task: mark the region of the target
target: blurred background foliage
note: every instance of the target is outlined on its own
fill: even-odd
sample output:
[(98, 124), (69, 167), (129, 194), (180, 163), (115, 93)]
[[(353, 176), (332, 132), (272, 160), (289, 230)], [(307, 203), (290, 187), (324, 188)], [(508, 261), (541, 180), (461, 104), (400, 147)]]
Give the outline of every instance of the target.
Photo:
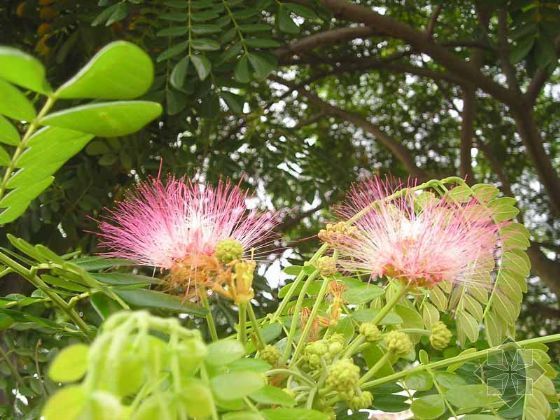
[[(471, 182), (493, 182), (518, 199), (524, 222), (532, 233), (531, 257), (534, 275), (519, 323), (521, 337), (557, 332), (560, 318), (557, 296), (560, 291), (560, 196), (559, 159), (560, 74), (557, 67), (560, 44), (560, 8), (558, 1), (516, 0), (446, 2), (442, 1), (366, 0), (354, 5), (342, 0), (119, 0), (3, 0), (0, 5), (0, 44), (16, 47), (40, 57), (48, 69), (48, 79), (56, 86), (76, 72), (97, 50), (114, 39), (130, 40), (145, 49), (156, 62), (156, 80), (146, 98), (162, 102), (167, 113), (157, 122), (137, 134), (121, 139), (97, 138), (58, 172), (53, 187), (39, 197), (23, 217), (2, 229), (32, 243), (43, 243), (60, 254), (78, 249), (87, 254), (96, 253), (95, 220), (136, 181), (157, 173), (162, 161), (163, 171), (213, 181), (225, 175), (256, 191), (262, 205), (281, 210), (283, 221), (279, 227), (283, 239), (272, 256), (297, 260), (317, 244), (315, 234), (353, 181), (375, 174), (422, 178), (461, 175)], [(0, 283), (2, 295), (23, 289), (14, 279)]]

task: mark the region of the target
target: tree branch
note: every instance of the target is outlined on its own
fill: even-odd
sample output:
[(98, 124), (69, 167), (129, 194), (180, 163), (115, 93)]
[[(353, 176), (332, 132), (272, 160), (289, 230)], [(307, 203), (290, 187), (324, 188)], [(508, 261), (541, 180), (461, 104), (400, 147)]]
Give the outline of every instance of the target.
[(508, 25), (507, 20), (508, 18), (506, 9), (502, 8), (498, 10), (498, 53), (502, 69), (506, 77), (509, 88), (519, 93), (520, 92), (516, 74), (513, 66), (509, 59), (510, 53), (508, 39)]
[(272, 80), (292, 88), (308, 99), (312, 103), (317, 106), (325, 113), (342, 119), (349, 122), (371, 134), (397, 158), (405, 167), (411, 175), (421, 180), (425, 180), (429, 178), (427, 172), (417, 166), (413, 156), (407, 148), (398, 141), (385, 133), (376, 125), (365, 119), (360, 115), (346, 111), (330, 104), (313, 93), (302, 87), (298, 87), (292, 83), (278, 77), (271, 77)]
[(294, 55), (300, 55), (321, 46), (347, 42), (359, 38), (366, 38), (378, 32), (374, 29), (367, 26), (358, 26), (356, 27), (351, 27), (337, 28), (314, 34), (308, 36), (294, 41), (286, 45), (275, 50), (274, 53), (279, 59), (282, 65), (282, 60)]
[[(535, 102), (544, 85), (548, 79), (551, 73), (543, 68), (539, 68), (536, 72), (527, 89), (525, 96), (526, 99), (529, 104), (534, 105)], [(556, 54), (560, 56), (560, 34), (555, 40)]]
[(374, 28), (378, 32), (394, 38), (400, 39), (405, 41), (418, 51), (423, 52), (455, 74), (469, 81), (505, 104), (512, 105), (519, 99), (518, 95), (501, 86), (490, 78), (486, 76), (478, 69), (460, 58), (444, 47), (435, 43), (430, 39), (426, 38), (425, 34), (404, 23), (398, 21), (388, 16), (382, 15), (364, 6), (349, 3), (344, 0), (321, 0), (321, 3), (338, 17), (354, 22), (364, 24)]
[(434, 10), (430, 18), (430, 19), (426, 28), (426, 34), (428, 38), (432, 38), (436, 23), (439, 16), (443, 8), (443, 4), (439, 4)]

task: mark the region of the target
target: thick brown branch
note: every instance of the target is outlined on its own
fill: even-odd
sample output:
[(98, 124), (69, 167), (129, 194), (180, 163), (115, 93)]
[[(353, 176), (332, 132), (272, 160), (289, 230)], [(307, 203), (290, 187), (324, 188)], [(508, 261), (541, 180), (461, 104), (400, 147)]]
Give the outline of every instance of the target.
[(527, 251), (531, 261), (532, 270), (557, 297), (560, 297), (560, 263), (551, 260), (540, 250), (539, 246), (533, 243)]
[(423, 52), (455, 74), (469, 81), (505, 104), (512, 105), (518, 100), (518, 96), (486, 76), (476, 67), (466, 62), (443, 46), (436, 44), (433, 40), (426, 38), (425, 34), (404, 23), (398, 21), (388, 16), (382, 15), (369, 8), (342, 0), (321, 0), (322, 4), (333, 12), (335, 16), (354, 22), (364, 24), (374, 28), (378, 32), (405, 41), (418, 51)]
[(275, 50), (275, 54), (279, 59), (281, 64), (283, 59), (288, 58), (293, 55), (300, 55), (319, 47), (328, 45), (347, 42), (359, 38), (366, 38), (376, 33), (376, 29), (366, 26), (338, 28), (318, 33), (296, 40), (286, 45)]
[(522, 102), (516, 106), (511, 108), (511, 111), (516, 123), (519, 134), (526, 148), (529, 157), (534, 164), (535, 169), (540, 181), (547, 191), (551, 204), (551, 209), (554, 214), (560, 214), (560, 179), (557, 172), (545, 150), (540, 132), (534, 117), (534, 113), (529, 104)]

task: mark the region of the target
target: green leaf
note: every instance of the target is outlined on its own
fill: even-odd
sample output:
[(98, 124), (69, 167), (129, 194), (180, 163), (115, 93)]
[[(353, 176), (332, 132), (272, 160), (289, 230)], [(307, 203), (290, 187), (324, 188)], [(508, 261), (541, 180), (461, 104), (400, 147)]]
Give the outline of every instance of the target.
[(494, 186), (486, 184), (474, 184), (471, 188), (474, 194), (475, 198), (481, 202), (486, 203), (493, 199), (499, 194), (499, 190)]
[(163, 281), (159, 279), (142, 275), (138, 275), (130, 273), (91, 273), (92, 277), (101, 282), (110, 285), (122, 286), (125, 285), (142, 285), (157, 284), (161, 284)]
[(434, 419), (438, 418), (444, 414), (446, 410), (446, 407), (443, 398), (438, 394), (433, 395), (428, 395), (418, 398), (414, 399), (410, 407), (416, 418), (423, 419)]
[(194, 34), (200, 35), (218, 33), (222, 32), (223, 30), (219, 25), (211, 24), (194, 24), (196, 25), (192, 25), (191, 29)]
[(184, 35), (188, 33), (188, 28), (187, 24), (182, 26), (175, 26), (162, 29), (161, 30), (157, 32), (157, 36), (163, 37), (168, 36), (180, 36)]
[(131, 305), (142, 308), (149, 308), (173, 311), (174, 312), (188, 313), (199, 316), (204, 316), (207, 311), (203, 308), (188, 302), (182, 302), (180, 298), (160, 292), (142, 289), (124, 290), (115, 289), (115, 293), (128, 303)]
[(328, 420), (330, 417), (326, 414), (315, 410), (299, 408), (278, 408), (274, 409), (269, 409), (261, 410), (261, 414), (268, 420)]
[(268, 57), (264, 55), (256, 53), (252, 53), (247, 56), (249, 61), (255, 72), (255, 76), (257, 80), (262, 80), (266, 79), (271, 72), (276, 69), (276, 64)]
[(227, 366), (229, 372), (240, 371), (251, 371), (259, 373), (263, 373), (271, 369), (271, 365), (264, 361), (260, 359), (250, 358), (243, 358), (237, 360), (233, 362)]
[(56, 357), (50, 367), (48, 374), (51, 379), (56, 382), (72, 382), (80, 380), (85, 374), (87, 370), (87, 366), (89, 350), (89, 346), (79, 343), (81, 344), (74, 344), (62, 350)]
[(159, 62), (165, 61), (182, 53), (186, 51), (188, 47), (188, 42), (186, 41), (184, 42), (178, 43), (171, 47), (165, 50), (160, 54), (158, 56), (155, 61)]
[(190, 59), (197, 73), (200, 80), (205, 80), (211, 72), (212, 67), (211, 63), (206, 56), (200, 55), (190, 55)]
[(178, 89), (182, 89), (186, 80), (187, 73), (189, 64), (189, 57), (184, 57), (175, 64), (172, 71), (169, 79), (172, 86)]
[(20, 121), (30, 121), (34, 119), (36, 115), (35, 109), (32, 104), (24, 94), (11, 84), (1, 79), (0, 80), (0, 98), (3, 98), (0, 102), (0, 114), (4, 115), (13, 119)]
[(492, 212), (493, 219), (497, 222), (500, 222), (512, 219), (519, 213), (519, 210), (515, 207), (516, 201), (514, 198), (506, 197), (491, 200), (488, 206)]
[(456, 319), (457, 321), (457, 335), (460, 341), (464, 344), (466, 336), (471, 342), (475, 342), (478, 338), (480, 328), (479, 323), (474, 317), (465, 311), (458, 311)]
[(482, 407), (489, 408), (491, 407), (496, 408), (502, 405), (503, 402), (499, 396), (498, 391), (484, 384), (475, 384), (473, 385), (468, 385), (458, 386), (451, 388), (445, 393), (445, 397), (450, 403), (459, 408), (464, 409), (473, 409)]
[(529, 53), (533, 47), (535, 40), (533, 34), (530, 34), (525, 37), (518, 39), (513, 47), (510, 52), (510, 61), (515, 64), (523, 60)]
[(466, 385), (466, 381), (461, 377), (456, 374), (445, 372), (435, 372), (434, 376), (437, 382), (442, 386), (448, 389), (464, 385)]
[(83, 387), (76, 385), (63, 388), (57, 392), (50, 398), (48, 400), (42, 412), (42, 415), (45, 420), (59, 420), (62, 412), (64, 416), (69, 419), (78, 419), (87, 401), (87, 396)]
[(363, 304), (383, 295), (385, 293), (384, 289), (378, 286), (371, 284), (361, 287), (357, 287), (348, 289), (343, 292), (342, 296), (345, 301), (350, 304)]
[(21, 186), (11, 191), (0, 200), (0, 208), (5, 208), (5, 210), (0, 213), (0, 224), (3, 224), (11, 222), (16, 219), (25, 212), (31, 201), (44, 191), (53, 181), (55, 177), (49, 177), (35, 183)]
[(120, 21), (127, 17), (128, 13), (128, 4), (124, 3), (119, 3), (115, 6), (117, 6), (113, 12), (106, 21), (105, 26), (109, 26), (116, 22)]
[(238, 95), (225, 91), (220, 93), (221, 98), (222, 98), (228, 107), (231, 111), (237, 114), (243, 114), (244, 99), (242, 96)]
[(199, 38), (201, 39), (196, 39), (191, 41), (191, 45), (193, 49), (201, 51), (216, 51), (220, 49), (220, 44), (217, 42), (211, 39)]
[(0, 147), (0, 166), (7, 166), (9, 165), (11, 161), (11, 157), (5, 149), (1, 146)]
[(250, 394), (250, 398), (259, 403), (264, 404), (286, 406), (291, 406), (295, 405), (295, 399), (284, 391), (276, 387), (268, 385), (265, 385), (264, 387), (257, 391)]
[(224, 420), (263, 420), (263, 418), (259, 413), (252, 411), (239, 411), (237, 412), (228, 412), (222, 415), (221, 419)]
[(300, 28), (292, 19), (290, 15), (290, 10), (286, 7), (281, 5), (278, 9), (278, 14), (277, 12), (276, 20), (279, 30), (286, 33), (293, 34), (297, 34), (300, 32)]
[(146, 101), (120, 101), (118, 102), (107, 102), (84, 105), (68, 109), (48, 115), (41, 120), (39, 124), (75, 130), (93, 134), (97, 136), (108, 137), (114, 137), (127, 135), (137, 131), (156, 118), (161, 114), (162, 108), (158, 103)]
[(183, 401), (185, 405), (190, 417), (197, 418), (206, 418), (210, 417), (215, 409), (212, 395), (210, 389), (201, 381), (194, 378), (189, 378), (181, 387), (181, 401)]
[(235, 340), (229, 339), (227, 340), (221, 340), (213, 343), (208, 346), (208, 353), (206, 358), (206, 362), (211, 365), (217, 366), (229, 364), (241, 358), (245, 355), (245, 350), (242, 344)]
[(251, 80), (251, 76), (249, 68), (249, 60), (246, 54), (239, 59), (239, 60), (235, 66), (234, 71), (234, 76), (236, 80), (242, 83), (247, 83)]
[[(10, 316), (6, 314), (0, 313), (0, 331), (7, 329), (15, 322), (13, 318)], [(1, 308), (1, 304), (0, 306)]]
[(316, 19), (317, 17), (316, 13), (311, 9), (309, 7), (294, 3), (286, 3), (282, 5), (284, 6), (291, 11), (296, 14), (307, 19)]
[(0, 143), (2, 143), (15, 146), (19, 144), (20, 140), (19, 134), (17, 130), (7, 119), (0, 115)]
[(263, 375), (252, 372), (234, 372), (217, 376), (211, 379), (211, 387), (217, 398), (227, 401), (241, 399), (258, 390), (265, 385), (265, 381)]
[(407, 388), (412, 389), (418, 391), (426, 391), (432, 389), (433, 385), (433, 381), (432, 377), (429, 373), (425, 372), (419, 372), (410, 375), (406, 377), (405, 382)]
[(269, 38), (249, 38), (244, 40), (248, 47), (258, 48), (275, 48), (281, 45), (279, 42), (273, 39)]
[[(367, 308), (361, 309), (352, 312), (351, 317), (359, 322), (368, 322), (373, 320), (379, 311), (379, 309), (371, 308)], [(393, 325), (402, 324), (403, 320), (396, 312), (391, 311), (378, 323), (381, 325)]]
[(123, 41), (118, 41), (110, 44), (99, 51), (78, 73), (59, 88), (56, 92), (56, 97), (68, 99), (81, 98), (106, 99), (132, 99), (140, 96), (147, 92), (153, 81), (154, 70), (151, 58), (139, 47), (129, 42)]
[(8, 188), (23, 187), (52, 175), (66, 162), (83, 148), (93, 137), (93, 135), (66, 129), (51, 127), (47, 127), (36, 132), (28, 141), (28, 147), (16, 162), (16, 167), (21, 169), (10, 178), (7, 184)]
[(5, 47), (0, 47), (0, 78), (12, 83), (39, 93), (46, 93), (51, 91), (45, 78), (45, 68), (40, 62), (31, 56), (13, 48)]

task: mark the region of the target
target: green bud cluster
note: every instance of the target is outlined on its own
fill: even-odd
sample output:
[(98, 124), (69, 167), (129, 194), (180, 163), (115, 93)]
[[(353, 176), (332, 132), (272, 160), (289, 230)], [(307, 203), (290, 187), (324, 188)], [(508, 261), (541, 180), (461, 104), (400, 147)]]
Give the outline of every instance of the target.
[(366, 323), (362, 323), (359, 327), (359, 331), (360, 335), (364, 336), (364, 337), (367, 342), (371, 342), (375, 341), (379, 338), (381, 334), (378, 328), (374, 323), (370, 322), (364, 322)]
[(324, 256), (317, 259), (315, 265), (317, 269), (322, 276), (329, 276), (335, 274), (337, 271), (336, 259), (332, 257), (328, 256)]
[(349, 408), (355, 410), (366, 409), (371, 407), (373, 402), (373, 395), (368, 391), (361, 391), (361, 390), (355, 394), (348, 402)]
[(304, 350), (303, 359), (309, 370), (315, 370), (321, 368), (321, 360), (323, 359), (326, 363), (330, 363), (337, 355), (341, 353), (344, 348), (344, 337), (340, 334), (334, 334), (327, 338), (315, 341), (307, 345)]
[(279, 350), (274, 346), (270, 345), (267, 345), (260, 351), (259, 355), (260, 359), (264, 360), (272, 366), (275, 366), (278, 362), (280, 358), (281, 354)]
[(239, 241), (235, 239), (225, 239), (220, 241), (216, 245), (215, 256), (222, 264), (227, 264), (233, 261), (241, 259), (244, 251), (243, 245)]
[(400, 357), (404, 356), (411, 352), (413, 348), (413, 344), (408, 335), (400, 331), (391, 331), (385, 335), (384, 339), (387, 350), (397, 356)]
[(449, 345), (452, 335), (451, 331), (447, 327), (443, 322), (439, 321), (433, 325), (431, 329), (431, 334), (429, 338), (432, 347), (437, 350), (443, 350)]
[(341, 359), (332, 364), (329, 368), (325, 383), (328, 388), (336, 391), (344, 400), (349, 401), (356, 395), (356, 390), (359, 387), (360, 371), (359, 367), (355, 365), (351, 359)]

